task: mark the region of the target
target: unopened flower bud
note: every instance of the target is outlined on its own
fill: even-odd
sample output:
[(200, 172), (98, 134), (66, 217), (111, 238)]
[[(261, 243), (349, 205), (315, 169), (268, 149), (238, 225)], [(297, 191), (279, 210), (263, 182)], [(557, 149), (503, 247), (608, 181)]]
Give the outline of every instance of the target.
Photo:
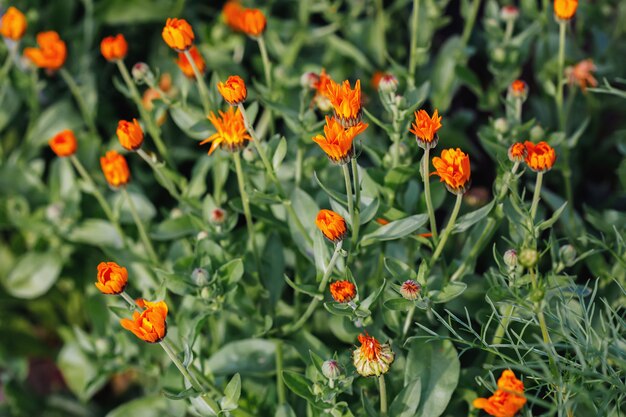
[(506, 59), (506, 52), (504, 48), (498, 47), (496, 47), (491, 50), (491, 56), (493, 60), (494, 61), (498, 63), (504, 62)]
[(200, 231), (197, 235), (196, 237), (197, 241), (199, 241), (208, 238), (208, 233), (205, 231)]
[(518, 19), (519, 15), (519, 9), (515, 6), (511, 5), (507, 5), (507, 6), (502, 7), (500, 11), (500, 18), (504, 21), (514, 21)]
[(333, 360), (326, 360), (322, 365), (322, 373), (327, 379), (332, 380), (339, 378), (341, 374), (341, 370), (339, 365), (337, 361)]
[(504, 262), (510, 269), (514, 269), (517, 266), (518, 260), (517, 252), (513, 249), (509, 249), (504, 253), (503, 258)]
[(509, 125), (507, 120), (505, 119), (507, 118), (500, 117), (494, 121), (494, 128), (497, 132), (502, 134), (506, 133), (509, 129)]
[(517, 79), (509, 85), (508, 91), (508, 95), (514, 99), (518, 99), (524, 102), (527, 98), (529, 90), (527, 83), (521, 79)]
[(531, 268), (536, 265), (538, 261), (539, 255), (537, 251), (533, 249), (526, 248), (521, 251), (518, 258), (519, 262), (523, 267), (527, 268)]
[(45, 216), (47, 220), (53, 223), (55, 223), (61, 218), (63, 210), (63, 205), (60, 203), (54, 203), (47, 206), (45, 212)]
[(421, 285), (413, 280), (407, 280), (400, 286), (400, 292), (403, 298), (407, 299), (412, 301), (417, 299), (421, 291)]
[(183, 214), (182, 210), (178, 208), (173, 208), (170, 213), (170, 217), (173, 219), (175, 219), (179, 218), (183, 216)]
[(154, 80), (154, 76), (149, 66), (144, 62), (137, 62), (132, 68), (131, 72), (134, 79), (136, 83), (141, 84), (144, 82), (148, 82), (150, 79)]
[(394, 75), (390, 74), (384, 74), (380, 80), (378, 87), (380, 92), (385, 93), (395, 93), (397, 89), (398, 85), (398, 79)]
[(560, 248), (559, 253), (560, 258), (564, 265), (567, 267), (574, 265), (576, 258), (577, 254), (576, 250), (572, 245), (568, 244)]
[(246, 147), (242, 152), (243, 159), (248, 162), (252, 162), (256, 159), (256, 155), (254, 150), (249, 147)]
[(531, 129), (529, 133), (531, 141), (535, 142), (546, 139), (545, 138), (545, 132), (543, 128), (539, 125), (534, 125)]
[(207, 270), (203, 268), (195, 268), (192, 273), (191, 277), (194, 283), (198, 286), (205, 286), (209, 283)]
[(211, 210), (209, 219), (212, 224), (219, 225), (223, 224), (225, 222), (227, 214), (226, 211), (220, 208), (216, 208), (212, 210)]
[(205, 286), (201, 289), (200, 294), (201, 298), (205, 300), (207, 300), (211, 298), (211, 291), (208, 286)]
[(320, 79), (319, 75), (313, 72), (307, 72), (303, 74), (302, 75), (300, 79), (300, 85), (304, 88), (314, 89), (317, 84), (319, 83)]

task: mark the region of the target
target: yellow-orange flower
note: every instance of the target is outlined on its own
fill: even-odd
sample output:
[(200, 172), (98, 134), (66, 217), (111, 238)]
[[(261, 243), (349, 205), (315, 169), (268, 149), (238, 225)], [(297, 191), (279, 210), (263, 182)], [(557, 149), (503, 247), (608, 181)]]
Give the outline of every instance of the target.
[(536, 172), (544, 172), (549, 171), (553, 167), (556, 160), (556, 154), (554, 149), (543, 140), (536, 145), (529, 141), (524, 142), (527, 153), (525, 160), (526, 163), (530, 169)]
[(137, 120), (133, 118), (132, 122), (121, 120), (118, 122), (118, 126), (116, 132), (117, 136), (122, 147), (130, 151), (134, 151), (141, 147), (144, 139), (144, 134), (142, 129)]
[(245, 83), (241, 77), (235, 75), (230, 77), (224, 82), (218, 82), (217, 87), (220, 94), (221, 94), (225, 101), (234, 106), (246, 100), (247, 95), (247, 91)]
[(105, 156), (100, 158), (100, 162), (103, 173), (110, 186), (115, 187), (123, 186), (129, 182), (130, 178), (130, 173), (125, 157), (114, 150), (106, 152)]
[(40, 68), (51, 70), (56, 70), (62, 67), (66, 58), (67, 50), (65, 42), (61, 40), (57, 32), (53, 31), (48, 31), (46, 32), (42, 32), (37, 35), (37, 43), (40, 47), (36, 48), (31, 47), (24, 49), (24, 56), (30, 60), (35, 65)]
[(525, 101), (527, 97), (528, 93), (528, 86), (526, 82), (522, 80), (518, 79), (513, 82), (509, 87), (509, 94), (511, 97)]
[(343, 240), (347, 230), (344, 218), (340, 215), (332, 210), (322, 209), (319, 212), (316, 218), (316, 225), (318, 228), (326, 238), (336, 243)]
[(332, 107), (331, 101), (327, 95), (328, 87), (331, 82), (333, 82), (332, 78), (327, 74), (323, 67), (317, 79), (315, 79), (313, 83), (313, 87), (316, 91), (313, 99), (313, 103), (323, 112), (329, 111)]
[(436, 175), (440, 177), (441, 181), (445, 183), (446, 188), (452, 193), (457, 194), (463, 194), (469, 188), (470, 180), (470, 163), (469, 156), (463, 152), (458, 148), (454, 149), (444, 149), (441, 154), (441, 157), (434, 157), (432, 163), (436, 170), (430, 175)]
[(73, 131), (69, 130), (63, 130), (57, 134), (49, 140), (49, 145), (55, 154), (60, 157), (65, 157), (73, 155), (77, 149), (77, 142)]
[(491, 416), (498, 417), (514, 417), (523, 407), (527, 401), (524, 395), (524, 387), (523, 382), (516, 378), (515, 374), (510, 370), (504, 370), (497, 383), (498, 388), (490, 398), (478, 398), (474, 400), (473, 404), (477, 409), (482, 409)]
[(239, 16), (243, 9), (239, 2), (240, 1), (233, 0), (231, 1), (227, 1), (224, 5), (222, 11), (225, 23), (233, 29), (235, 30), (239, 30)]
[(526, 147), (523, 143), (517, 142), (511, 145), (508, 150), (508, 157), (511, 162), (521, 162), (526, 159), (527, 153)]
[(336, 163), (344, 164), (348, 162), (354, 153), (353, 141), (356, 136), (364, 131), (369, 125), (361, 122), (353, 126), (346, 129), (335, 119), (326, 116), (326, 124), (324, 127), (324, 135), (316, 135), (312, 140), (317, 143), (327, 155), (330, 160)]
[(130, 331), (142, 340), (151, 343), (160, 342), (166, 335), (167, 329), (166, 317), (168, 312), (168, 308), (165, 301), (151, 302), (141, 299), (136, 302), (141, 307), (146, 309), (140, 313), (138, 312), (133, 312), (133, 319), (122, 319), (120, 322), (121, 326)]
[(223, 14), (225, 22), (233, 29), (244, 33), (250, 36), (255, 37), (262, 35), (266, 28), (267, 22), (265, 15), (259, 9), (251, 8), (245, 8), (240, 5), (238, 1), (228, 1), (223, 8)]
[(27, 22), (24, 14), (16, 8), (12, 6), (10, 6), (0, 20), (0, 35), (6, 38), (16, 41), (20, 40), (23, 36), (27, 27)]
[[(191, 64), (184, 53), (178, 53), (178, 59), (176, 62), (178, 66), (185, 76), (189, 78), (194, 78), (195, 74), (191, 65)], [(196, 67), (200, 73), (204, 73), (206, 68), (206, 64), (204, 59), (198, 50), (196, 46), (192, 46), (189, 50), (189, 54), (190, 54)]]
[(340, 280), (334, 282), (330, 284), (330, 292), (332, 297), (336, 302), (343, 303), (347, 303), (353, 300), (356, 295), (356, 289), (355, 285), (351, 282), (347, 280)]
[(416, 135), (417, 144), (424, 149), (431, 149), (437, 146), (438, 140), (439, 140), (437, 132), (442, 126), (441, 122), (442, 118), (438, 113), (436, 108), (431, 118), (425, 110), (419, 110), (414, 113), (415, 121), (412, 125), (410, 132)]
[(185, 19), (168, 18), (162, 32), (162, 37), (169, 47), (179, 52), (187, 51), (192, 46), (195, 36), (191, 26)]
[(570, 85), (577, 83), (580, 87), (583, 92), (586, 92), (587, 86), (595, 87), (599, 84), (593, 75), (592, 72), (596, 71), (596, 67), (594, 64), (592, 59), (586, 59), (581, 61), (572, 67), (567, 67), (565, 71)]
[(361, 346), (353, 351), (353, 362), (356, 369), (359, 374), (365, 377), (374, 375), (379, 376), (387, 372), (394, 359), (394, 354), (388, 342), (382, 345), (377, 339), (365, 333), (358, 336)]
[(101, 262), (97, 267), (97, 281), (95, 285), (103, 294), (119, 294), (124, 291), (128, 280), (128, 272), (126, 268), (121, 266), (114, 262)]
[(361, 91), (360, 79), (356, 81), (354, 90), (347, 79), (343, 83), (339, 84), (329, 79), (327, 84), (325, 93), (334, 109), (335, 116), (345, 128), (357, 125), (362, 120)]
[(554, 13), (557, 18), (561, 20), (569, 20), (573, 18), (576, 12), (578, 5), (578, 0), (554, 0)]
[(235, 152), (245, 147), (248, 141), (252, 140), (245, 127), (243, 116), (238, 108), (235, 112), (234, 107), (229, 107), (226, 112), (219, 111), (219, 118), (212, 111), (208, 117), (215, 128), (217, 132), (199, 144), (202, 145), (212, 141), (208, 154), (211, 155), (218, 146), (231, 152)]
[(108, 61), (114, 61), (124, 59), (127, 53), (128, 47), (127, 42), (125, 38), (122, 34), (118, 34), (115, 36), (109, 36), (104, 38), (101, 42), (100, 48), (102, 56)]

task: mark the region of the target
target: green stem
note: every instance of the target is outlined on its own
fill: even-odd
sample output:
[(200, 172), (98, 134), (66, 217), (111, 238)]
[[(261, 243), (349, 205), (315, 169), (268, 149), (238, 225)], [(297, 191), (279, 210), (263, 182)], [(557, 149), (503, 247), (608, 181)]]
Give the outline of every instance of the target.
[(420, 0), (413, 0), (413, 6), (410, 30), (411, 30), (409, 64), (408, 83), (409, 87), (414, 87), (415, 83), (415, 77), (417, 62), (417, 52), (418, 30), (419, 12), (420, 4)]
[(283, 360), (283, 343), (280, 339), (276, 343), (276, 379), (278, 402), (279, 406), (286, 404), (286, 391), (284, 382), (282, 376), (282, 372), (284, 367)]
[(122, 291), (119, 295), (128, 303), (130, 307), (134, 310), (139, 308), (135, 301), (124, 291)]
[(250, 208), (249, 197), (245, 187), (244, 179), (240, 156), (239, 152), (233, 152), (232, 154), (235, 166), (238, 184), (248, 231), (248, 238), (251, 244), (257, 270), (260, 277), (261, 271), (260, 264), (260, 259), (254, 232), (254, 226)]
[(292, 333), (301, 328), (308, 320), (315, 310), (321, 300), (323, 300), (323, 294), (336, 262), (339, 257), (343, 243), (343, 241), (339, 241), (336, 245), (332, 256), (324, 272), (322, 279), (318, 288), (319, 295), (312, 300), (307, 309), (297, 322), (285, 329), (286, 334)]
[(175, 353), (172, 347), (166, 339), (162, 339), (159, 343), (164, 350), (186, 380), (197, 392), (202, 393), (204, 392), (204, 389), (197, 379), (193, 376), (180, 360)]
[(2, 82), (9, 72), (12, 66), (13, 62), (13, 57), (11, 51), (9, 51), (6, 57), (5, 61), (0, 69), (0, 83), (3, 83)]
[(90, 112), (88, 107), (84, 99), (83, 94), (80, 89), (78, 85), (72, 76), (65, 68), (61, 68), (59, 72), (61, 76), (64, 80), (68, 86), (77, 103), (83, 117), (86, 123), (91, 134), (95, 137), (99, 137), (97, 130), (94, 119), (94, 115)]
[(534, 221), (536, 214), (540, 197), (541, 188), (542, 186), (543, 172), (538, 172), (534, 191), (533, 196), (531, 208), (530, 212), (531, 218)]
[(512, 36), (514, 30), (515, 20), (509, 19), (506, 23), (505, 32), (504, 36), (503, 43), (508, 43)]
[(416, 309), (415, 305), (411, 306), (408, 312), (403, 326), (402, 335), (402, 339), (403, 341), (406, 337), (410, 328), (411, 324), (411, 323)]
[(484, 249), (484, 245), (489, 241), (495, 229), (499, 222), (495, 219), (493, 217), (489, 217), (481, 235), (474, 245), (472, 249), (461, 265), (456, 270), (451, 277), (449, 281), (452, 282), (457, 280), (462, 277), (465, 272), (469, 266), (482, 251)]
[[(494, 349), (498, 349), (497, 345), (501, 343), (510, 322), (512, 315), (514, 311), (514, 306), (511, 304), (506, 304), (504, 312), (502, 319), (499, 323), (491, 343)], [(484, 362), (487, 364), (492, 364), (494, 357), (494, 355), (490, 353)]]
[(207, 115), (211, 112), (210, 96), (203, 76), (200, 72), (194, 60), (189, 51), (185, 49), (184, 54), (191, 66), (198, 84), (198, 87), (205, 115)]
[(510, 172), (506, 173), (504, 178), (502, 187), (499, 192), (497, 196), (497, 202), (501, 202), (502, 200), (506, 195), (510, 187), (511, 180), (515, 177), (515, 174), (520, 165), (520, 162), (515, 162)]
[(304, 155), (304, 147), (302, 146), (298, 146), (296, 154), (295, 177), (295, 184), (296, 188), (299, 188), (301, 183)]
[(433, 238), (434, 243), (438, 240), (438, 235), (437, 228), (431, 196), (430, 190), (429, 169), (430, 149), (427, 145), (425, 151), (422, 161), (422, 176), (424, 183), (424, 188), (425, 198), (430, 224), (431, 231)]
[(481, 0), (474, 0), (465, 24), (462, 36), (462, 46), (464, 47), (468, 44), (476, 19), (480, 6)]
[(263, 36), (259, 36), (256, 40), (257, 40), (259, 47), (262, 59), (264, 70), (265, 79), (268, 89), (272, 89), (271, 68), (271, 62), (270, 62), (265, 42)]
[(177, 200), (181, 201), (181, 196), (172, 180), (168, 176), (164, 174), (156, 161), (141, 148), (136, 151), (142, 159), (150, 166), (160, 181), (159, 181), (170, 194), (173, 197)]
[(148, 254), (150, 259), (154, 264), (158, 264), (158, 257), (154, 249), (151, 241), (148, 235), (140, 218), (136, 207), (131, 197), (126, 188), (127, 187), (122, 187), (122, 191), (124, 195), (128, 202), (131, 214), (136, 225), (138, 229), (139, 234), (143, 244)]
[(463, 195), (464, 194), (460, 193), (456, 195), (456, 200), (454, 208), (448, 223), (441, 236), (441, 238), (431, 259), (429, 265), (431, 269), (441, 254), (448, 238), (451, 233), (457, 218), (458, 214), (460, 210)]
[(522, 110), (523, 100), (520, 98), (516, 98), (515, 101), (515, 115), (518, 125), (522, 125)]
[(360, 198), (361, 191), (359, 177), (357, 160), (354, 156), (351, 160), (353, 178), (354, 182), (355, 201), (354, 210), (354, 217), (352, 221), (355, 226), (353, 226), (353, 233), (351, 239), (351, 243), (352, 247), (356, 248), (358, 244), (359, 235), (360, 227), (360, 204), (361, 196)]
[(353, 197), (352, 187), (349, 169), (347, 163), (344, 163), (342, 166), (344, 176), (345, 184), (348, 206), (349, 215), (352, 223), (352, 232), (351, 245), (349, 254), (348, 259), (348, 264), (352, 256), (356, 251), (356, 245), (358, 237), (359, 225), (355, 223), (355, 219), (358, 220), (355, 215), (355, 211)]
[(559, 21), (559, 43), (558, 58), (557, 91), (556, 96), (555, 96), (559, 121), (559, 127), (562, 132), (565, 128), (565, 122), (563, 109), (564, 75), (565, 50), (566, 30), (567, 21)]
[(384, 377), (384, 374), (381, 374), (378, 378), (379, 385), (380, 401), (380, 411), (381, 417), (387, 417), (388, 413), (387, 400), (386, 385)]

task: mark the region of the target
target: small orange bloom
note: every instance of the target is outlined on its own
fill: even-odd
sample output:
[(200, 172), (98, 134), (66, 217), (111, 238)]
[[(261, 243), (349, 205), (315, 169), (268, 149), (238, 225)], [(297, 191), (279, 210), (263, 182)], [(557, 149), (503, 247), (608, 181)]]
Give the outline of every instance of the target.
[(223, 16), (226, 24), (235, 30), (239, 31), (239, 16), (242, 12), (243, 8), (238, 1), (234, 0), (235, 1), (227, 1), (224, 5), (222, 11)]
[(557, 19), (564, 20), (569, 20), (573, 18), (576, 12), (578, 5), (578, 0), (554, 0), (554, 13)]
[(556, 154), (554, 149), (543, 140), (536, 145), (529, 141), (524, 142), (527, 153), (525, 160), (530, 169), (536, 172), (545, 172), (551, 170), (556, 160)]
[(238, 108), (235, 112), (234, 107), (229, 107), (226, 112), (219, 111), (219, 119), (212, 111), (208, 118), (216, 129), (217, 132), (200, 143), (200, 146), (211, 141), (212, 143), (208, 153), (210, 156), (218, 146), (231, 152), (235, 152), (245, 147), (248, 141), (252, 140), (245, 127), (243, 116)]
[(127, 53), (128, 47), (126, 40), (122, 34), (117, 34), (116, 36), (112, 36), (106, 37), (101, 41), (100, 49), (103, 56), (107, 61), (114, 61), (124, 59)]
[(97, 267), (97, 281), (95, 285), (103, 294), (119, 294), (124, 291), (128, 280), (128, 273), (126, 268), (121, 266), (114, 262), (101, 262)]
[(319, 212), (316, 218), (316, 225), (326, 238), (336, 243), (344, 239), (347, 230), (345, 221), (343, 217), (332, 210), (322, 209)]
[(127, 319), (123, 319), (119, 322), (123, 328), (130, 331), (142, 340), (151, 343), (160, 342), (166, 335), (167, 329), (166, 317), (168, 312), (168, 308), (165, 301), (151, 302), (141, 299), (136, 302), (141, 307), (146, 309), (142, 312), (133, 312), (133, 320)]
[(592, 73), (597, 69), (592, 59), (588, 59), (581, 61), (572, 67), (567, 67), (565, 71), (568, 81), (570, 85), (577, 83), (583, 92), (586, 92), (587, 86), (595, 87), (599, 84)]
[(336, 281), (330, 284), (330, 292), (332, 297), (336, 302), (343, 303), (347, 303), (354, 299), (356, 295), (356, 289), (355, 285), (351, 282), (347, 280), (339, 280), (341, 281)]
[(509, 146), (508, 153), (508, 157), (511, 162), (521, 162), (526, 159), (527, 153), (526, 147), (523, 143), (517, 142)]
[(442, 126), (441, 122), (442, 118), (438, 113), (436, 108), (431, 118), (425, 110), (420, 110), (414, 113), (415, 121), (412, 125), (410, 132), (415, 134), (418, 146), (422, 147), (424, 149), (431, 149), (436, 147), (439, 139), (437, 133), (437, 132)]
[(356, 81), (354, 90), (347, 79), (343, 83), (339, 84), (329, 79), (325, 94), (328, 98), (334, 109), (335, 116), (345, 128), (357, 125), (362, 120), (361, 93), (360, 79)]
[(144, 138), (144, 134), (142, 129), (137, 120), (133, 118), (132, 122), (120, 120), (116, 131), (119, 141), (122, 147), (130, 151), (134, 151), (141, 147)]
[(235, 106), (242, 102), (246, 99), (247, 95), (247, 91), (245, 83), (241, 77), (235, 75), (229, 77), (226, 82), (218, 82), (217, 87), (219, 92), (222, 96), (226, 102), (227, 102), (231, 105)]
[(356, 369), (359, 374), (365, 377), (374, 375), (379, 376), (387, 372), (394, 359), (394, 354), (388, 342), (382, 345), (377, 339), (365, 333), (358, 336), (361, 346), (353, 351), (353, 362)]
[(74, 134), (72, 130), (63, 130), (55, 135), (54, 137), (49, 140), (49, 145), (55, 154), (60, 157), (65, 157), (73, 155), (76, 151), (77, 147), (77, 142)]
[(497, 383), (498, 388), (490, 398), (476, 398), (473, 403), (474, 407), (485, 410), (485, 412), (494, 417), (514, 417), (523, 407), (527, 401), (524, 395), (524, 387), (523, 382), (516, 378), (515, 374), (510, 370), (504, 370)]
[(430, 175), (437, 175), (441, 178), (441, 182), (445, 182), (446, 187), (451, 193), (458, 194), (463, 194), (469, 188), (470, 180), (470, 163), (469, 156), (463, 152), (458, 148), (454, 149), (444, 149), (441, 154), (441, 157), (434, 157), (432, 163), (436, 170)]
[(346, 129), (335, 119), (326, 116), (326, 124), (324, 127), (324, 135), (316, 135), (312, 140), (317, 143), (327, 155), (330, 160), (336, 163), (343, 164), (347, 163), (354, 154), (353, 140), (356, 136), (364, 131), (369, 125), (361, 122), (353, 126)]
[[(184, 53), (178, 53), (178, 59), (176, 62), (178, 66), (185, 76), (189, 78), (194, 78), (195, 74), (191, 65), (187, 57)], [(206, 68), (206, 64), (204, 59), (198, 50), (196, 46), (192, 46), (189, 50), (189, 54), (190, 54), (198, 70), (202, 75)]]
[(517, 99), (521, 99), (522, 101), (526, 100), (528, 93), (528, 86), (526, 82), (522, 80), (518, 79), (513, 82), (509, 87), (508, 91), (510, 96)]
[(14, 6), (10, 6), (0, 20), (0, 35), (6, 38), (16, 41), (20, 40), (23, 36), (27, 27), (27, 22), (24, 14)]
[(130, 179), (130, 173), (125, 157), (113, 150), (107, 152), (104, 156), (100, 158), (100, 162), (103, 173), (110, 186), (115, 187), (126, 185)]
[(372, 87), (376, 90), (378, 90), (380, 81), (386, 73), (382, 71), (375, 71), (371, 79), (371, 83)]
[(37, 43), (40, 48), (34, 48), (32, 47), (24, 49), (24, 56), (30, 60), (35, 65), (40, 68), (51, 70), (57, 70), (63, 66), (66, 58), (67, 50), (65, 42), (61, 40), (57, 32), (53, 31), (48, 31), (46, 32), (42, 32), (37, 35)]
[(169, 47), (179, 52), (187, 51), (192, 46), (195, 36), (191, 26), (185, 19), (168, 18), (162, 32), (162, 37)]
[(244, 8), (239, 17), (239, 27), (242, 32), (250, 36), (254, 37), (258, 37), (262, 35), (266, 28), (267, 23), (265, 15), (259, 9), (249, 8)]

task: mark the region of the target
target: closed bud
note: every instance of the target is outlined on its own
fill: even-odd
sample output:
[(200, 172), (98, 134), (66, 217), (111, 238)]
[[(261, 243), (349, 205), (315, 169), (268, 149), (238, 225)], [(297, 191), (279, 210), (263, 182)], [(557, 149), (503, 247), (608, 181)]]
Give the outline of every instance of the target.
[(504, 253), (503, 258), (504, 262), (510, 269), (514, 269), (516, 267), (518, 263), (518, 259), (517, 252), (513, 249), (509, 249)]
[(407, 299), (412, 301), (417, 299), (421, 291), (421, 285), (413, 280), (407, 280), (400, 286), (400, 292), (403, 298)]
[(506, 52), (504, 48), (498, 47), (496, 47), (492, 49), (491, 54), (493, 61), (500, 63), (504, 62), (506, 59)]
[(132, 68), (131, 72), (134, 79), (136, 83), (140, 84), (144, 82), (148, 82), (150, 80), (154, 80), (154, 76), (149, 66), (144, 62), (137, 62)]
[(560, 258), (564, 265), (567, 267), (574, 265), (576, 258), (577, 254), (576, 250), (573, 246), (568, 244), (560, 248), (559, 253)]
[(386, 74), (381, 77), (378, 86), (379, 91), (383, 93), (395, 93), (397, 89), (398, 85), (398, 79), (394, 75), (390, 74)]
[(211, 298), (211, 292), (208, 286), (204, 286), (206, 287), (203, 287), (200, 293), (202, 299), (207, 300)]
[(332, 380), (339, 378), (341, 374), (341, 370), (337, 361), (333, 360), (326, 360), (322, 365), (322, 373), (327, 379)]
[(197, 241), (201, 241), (202, 240), (208, 238), (208, 233), (205, 231), (199, 231), (196, 237)]
[(537, 142), (544, 139), (545, 137), (545, 132), (543, 128), (539, 125), (534, 125), (529, 132), (530, 138), (533, 142)]
[(220, 225), (224, 223), (226, 219), (227, 215), (226, 211), (220, 208), (216, 208), (212, 210), (211, 210), (209, 218), (210, 222), (215, 225)]
[(500, 11), (500, 18), (504, 21), (514, 21), (518, 19), (519, 15), (519, 9), (516, 7), (512, 5), (508, 5), (503, 7), (502, 7)]
[(320, 76), (317, 74), (313, 72), (307, 72), (303, 74), (302, 75), (300, 79), (300, 85), (304, 88), (315, 89), (316, 85), (318, 85), (318, 84), (320, 80)]
[(253, 162), (256, 158), (256, 154), (254, 150), (249, 147), (243, 149), (242, 152), (243, 159), (248, 162)]
[(519, 262), (523, 267), (527, 268), (531, 268), (536, 265), (538, 261), (539, 255), (537, 251), (533, 249), (526, 248), (521, 251), (518, 258)]
[(506, 133), (509, 129), (509, 125), (507, 119), (502, 117), (497, 119), (494, 122), (494, 128), (497, 132), (502, 134)]
[(207, 270), (203, 268), (195, 268), (192, 273), (191, 277), (194, 283), (198, 286), (205, 286), (209, 283)]

